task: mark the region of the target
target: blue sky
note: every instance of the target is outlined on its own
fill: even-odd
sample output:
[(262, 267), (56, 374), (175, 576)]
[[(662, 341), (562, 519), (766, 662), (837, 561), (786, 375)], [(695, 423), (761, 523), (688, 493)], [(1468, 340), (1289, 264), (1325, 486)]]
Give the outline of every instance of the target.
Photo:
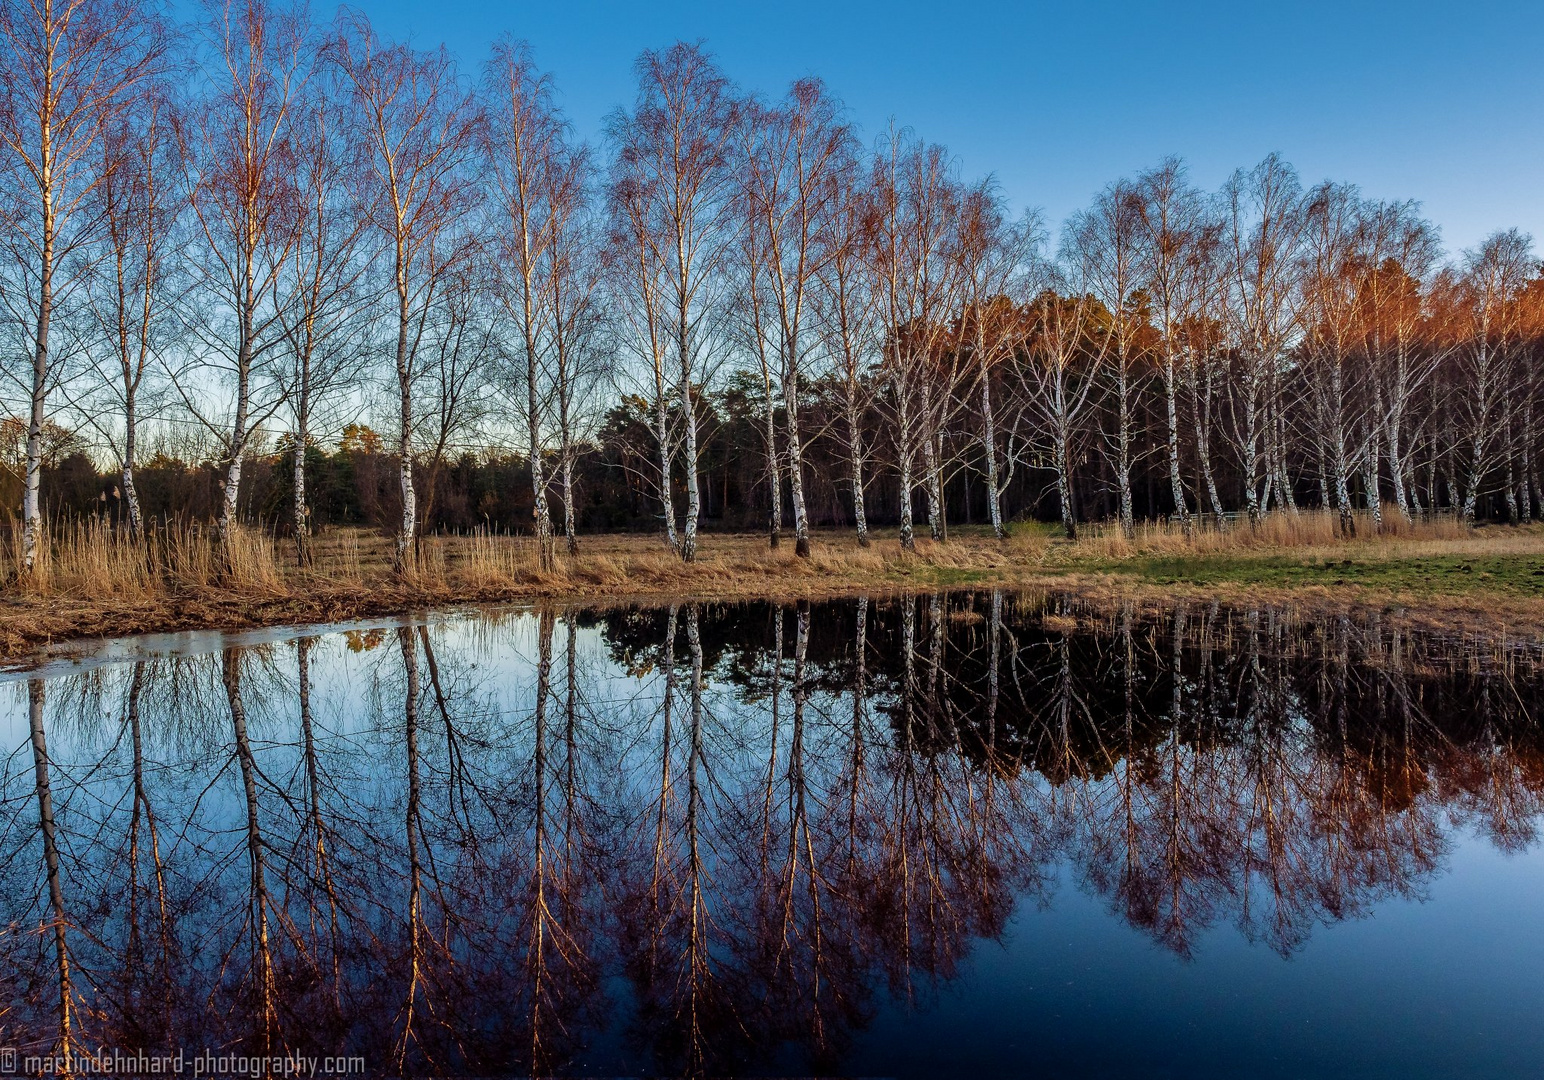
[(984, 3), (704, 2), (584, 2), (528, 4), (475, 0), (363, 0), (357, 3), (383, 35), (450, 47), (470, 70), (481, 64), (490, 42), (505, 31), (532, 44), (537, 62), (554, 73), (565, 109), (581, 134), (597, 136), (605, 113), (632, 96), (631, 63), (640, 50), (680, 39), (705, 39), (731, 78), (746, 87), (774, 94), (799, 75), (818, 74), (843, 99), (868, 138), (894, 119), (955, 152), (966, 175), (993, 174), (1016, 205), (1041, 207), (1054, 225), (1111, 180), (1177, 152), (1206, 187), (1277, 149), (1311, 182), (1327, 177), (1357, 182), (1369, 196), (1419, 199), (1453, 250), (1473, 244), (1495, 228), (1517, 225), (1544, 241), (1544, 3), (1316, 3)]

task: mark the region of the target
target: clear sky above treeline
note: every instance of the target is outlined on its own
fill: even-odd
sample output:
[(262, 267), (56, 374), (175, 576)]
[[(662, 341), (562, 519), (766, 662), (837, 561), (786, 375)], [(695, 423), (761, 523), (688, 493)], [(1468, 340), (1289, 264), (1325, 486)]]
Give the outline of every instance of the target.
[[(1040, 207), (1053, 227), (1110, 181), (1179, 153), (1197, 182), (1209, 188), (1273, 150), (1283, 152), (1309, 184), (1325, 178), (1356, 182), (1368, 196), (1419, 199), (1453, 251), (1474, 244), (1493, 229), (1515, 225), (1544, 240), (1544, 2), (1467, 0), (1224, 2), (1051, 2), (1005, 3), (683, 0), (509, 2), (505, 0), (357, 0), (382, 35), (428, 46), (443, 43), (475, 74), (493, 40), (505, 32), (531, 42), (537, 63), (555, 76), (562, 103), (581, 136), (598, 139), (605, 113), (633, 96), (632, 61), (642, 49), (704, 38), (732, 80), (772, 96), (800, 75), (819, 75), (846, 104), (868, 140), (893, 119), (952, 149), (967, 177), (992, 173), (1015, 205)], [(327, 0), (312, 0), (316, 17), (331, 11)]]

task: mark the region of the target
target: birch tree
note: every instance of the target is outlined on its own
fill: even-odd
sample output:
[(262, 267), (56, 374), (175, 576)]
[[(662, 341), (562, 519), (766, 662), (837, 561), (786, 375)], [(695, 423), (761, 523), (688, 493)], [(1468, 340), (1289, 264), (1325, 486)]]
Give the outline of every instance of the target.
[(604, 264), (603, 240), (593, 201), (594, 169), (588, 147), (571, 147), (563, 157), (554, 189), (554, 244), (550, 290), (554, 394), (556, 399), (565, 542), (570, 556), (578, 554), (575, 468), (595, 412), (589, 407), (608, 373), (608, 357), (612, 341), (611, 324), (602, 307)]
[(1017, 221), (1011, 220), (998, 192), (987, 182), (969, 189), (962, 203), (956, 248), (961, 284), (961, 324), (958, 335), (975, 388), (980, 427), (978, 434), (984, 466), (989, 521), (998, 540), (1007, 538), (1000, 497), (1013, 476), (1019, 423), (1005, 424), (1009, 445), (1005, 456), (1000, 449), (999, 403), (993, 393), (998, 369), (1023, 345), (1027, 333), (1019, 306), (1028, 280), (1030, 262), (1041, 237), (1038, 217), (1029, 214)]
[(359, 369), (365, 309), (368, 305), (370, 257), (365, 242), (372, 209), (364, 202), (368, 194), (352, 181), (359, 162), (349, 137), (349, 115), (340, 101), (334, 72), (329, 68), (317, 74), (298, 97), (292, 122), (295, 167), (297, 235), (285, 268), (275, 283), (281, 298), (278, 317), (292, 363), (286, 378), (293, 421), (292, 512), (298, 563), (311, 565), (311, 526), (306, 484), (306, 451), (313, 439), (313, 416), (320, 396), (346, 384)]
[(1130, 539), (1135, 529), (1131, 476), (1134, 459), (1134, 406), (1139, 376), (1138, 367), (1144, 297), (1138, 295), (1142, 205), (1141, 195), (1133, 185), (1122, 179), (1098, 194), (1092, 207), (1073, 216), (1064, 236), (1065, 257), (1080, 264), (1079, 276), (1091, 294), (1100, 301), (1109, 317), (1109, 346), (1105, 351), (1105, 369), (1110, 377), (1114, 399), (1114, 432), (1103, 432), (1106, 454), (1114, 474), (1117, 492), (1118, 518), (1123, 535)]
[(1187, 537), (1194, 531), (1182, 475), (1180, 448), (1180, 391), (1188, 354), (1184, 331), (1204, 316), (1211, 268), (1215, 263), (1218, 227), (1208, 215), (1204, 198), (1188, 183), (1180, 160), (1171, 157), (1137, 179), (1139, 198), (1136, 208), (1141, 235), (1138, 260), (1142, 286), (1151, 299), (1164, 390), (1166, 450), (1171, 501)]
[(938, 443), (948, 398), (953, 394), (953, 366), (943, 357), (957, 355), (952, 337), (959, 275), (951, 269), (949, 253), (959, 200), (948, 157), (942, 147), (924, 144), (894, 128), (878, 145), (871, 172), (872, 205), (868, 247), (884, 335), (883, 377), (888, 391), (883, 404), (892, 429), (900, 482), (900, 538), (903, 549), (914, 549), (913, 503), (919, 454), (928, 501), (930, 530), (934, 539), (942, 539), (941, 470)]
[[(760, 432), (763, 446), (769, 505), (767, 522), (769, 547), (776, 550), (781, 544), (782, 522), (782, 467), (777, 428), (777, 414), (781, 395), (779, 365), (780, 353), (774, 335), (775, 318), (769, 309), (763, 230), (755, 224), (756, 209), (747, 194), (752, 182), (743, 182), (746, 225), (741, 231), (741, 251), (736, 270), (741, 286), (735, 303), (738, 339), (754, 358), (761, 397)], [(748, 172), (758, 151), (759, 125), (753, 122), (743, 125), (748, 145), (741, 158)]]
[(1072, 472), (1083, 422), (1110, 337), (1098, 323), (1102, 308), (1075, 278), (1068, 278), (1064, 272), (1052, 271), (1048, 285), (1031, 304), (1031, 336), (1017, 366), (1019, 379), (1040, 416), (1055, 479), (1061, 524), (1068, 540), (1076, 540), (1078, 532)]
[(832, 175), (838, 189), (828, 227), (829, 254), (816, 275), (815, 305), (821, 337), (836, 369), (847, 445), (846, 455), (857, 539), (861, 548), (870, 546), (865, 493), (865, 467), (872, 451), (865, 434), (864, 420), (873, 401), (872, 369), (878, 364), (880, 336), (877, 316), (879, 295), (871, 253), (875, 251), (870, 234), (876, 204), (860, 163), (853, 157), (842, 162)]
[(1363, 208), (1361, 244), (1367, 264), (1359, 286), (1358, 311), (1376, 418), (1396, 505), (1405, 521), (1413, 521), (1413, 439), (1406, 430), (1417, 392), (1430, 378), (1446, 353), (1431, 329), (1425, 298), (1441, 248), (1435, 229), (1419, 215), (1418, 207), (1412, 202), (1383, 202)]
[(600, 264), (591, 207), (592, 167), (588, 148), (573, 141), (564, 118), (553, 102), (550, 79), (536, 70), (525, 45), (500, 42), (484, 78), (490, 111), (483, 148), (498, 190), (499, 243), (497, 264), (505, 280), (499, 294), (504, 309), (519, 329), (523, 351), (527, 440), (535, 502), (536, 532), (544, 560), (550, 560), (553, 530), (544, 465), (543, 429), (555, 419), (568, 551), (577, 552), (573, 477), (580, 404), (593, 385), (596, 337), (600, 327), (596, 303), (600, 282)]
[(535, 532), (541, 567), (549, 568), (553, 558), (553, 529), (544, 474), (543, 417), (546, 396), (544, 383), (554, 332), (550, 296), (562, 209), (554, 204), (561, 190), (566, 125), (553, 103), (549, 79), (534, 68), (527, 46), (506, 41), (497, 44), (484, 78), (489, 105), (484, 153), (499, 193), (499, 228), (496, 263), (503, 279), (498, 293), (504, 309), (518, 328), (523, 349), (527, 448), (534, 502)]
[(1456, 406), (1463, 451), (1461, 516), (1472, 522), (1491, 471), (1504, 460), (1508, 449), (1503, 438), (1513, 366), (1517, 359), (1520, 327), (1518, 302), (1533, 262), (1530, 238), (1514, 228), (1492, 234), (1480, 246), (1465, 253), (1456, 291), (1464, 336), (1458, 354), (1462, 383)]
[(608, 218), (606, 252), (609, 289), (630, 332), (626, 336), (647, 369), (644, 377), (657, 459), (655, 485), (660, 504), (666, 546), (673, 552), (680, 553), (672, 479), (676, 440), (670, 420), (668, 357), (663, 302), (663, 271), (660, 261), (654, 258), (648, 216), (653, 179), (646, 176), (629, 161), (614, 157), (608, 178), (607, 197)]
[(49, 393), (61, 380), (63, 361), (53, 320), (70, 309), (89, 267), (91, 242), (100, 234), (101, 217), (91, 205), (97, 188), (106, 178), (99, 144), (135, 99), (135, 89), (162, 66), (168, 44), (159, 13), (133, 0), (4, 0), (0, 8), (0, 183), (0, 223), (10, 255), (9, 279), (0, 294), (31, 367), (19, 378), (28, 399), (20, 568), (25, 575), (33, 570), (42, 536), (41, 477)]
[(762, 235), (756, 251), (766, 259), (766, 279), (776, 322), (787, 462), (794, 519), (796, 556), (810, 557), (810, 524), (805, 495), (800, 399), (801, 385), (807, 380), (806, 357), (816, 336), (811, 330), (812, 294), (819, 273), (834, 254), (831, 223), (841, 191), (837, 172), (851, 152), (852, 131), (840, 118), (840, 107), (817, 79), (795, 81), (781, 105), (756, 114), (758, 135), (745, 166), (751, 228)]
[(701, 46), (679, 43), (662, 52), (646, 51), (634, 65), (639, 89), (632, 111), (615, 113), (610, 125), (615, 157), (613, 191), (625, 204), (631, 243), (641, 261), (639, 298), (651, 308), (646, 317), (653, 333), (665, 338), (673, 351), (675, 388), (679, 400), (686, 511), (678, 549), (683, 562), (695, 560), (701, 506), (697, 386), (710, 376), (715, 357), (715, 322), (722, 318), (728, 277), (725, 271), (735, 238), (732, 155), (744, 106), (723, 74)]
[(328, 53), (351, 91), (354, 131), (364, 149), (374, 223), (385, 246), (396, 303), (394, 363), (398, 396), (398, 448), (402, 507), (394, 559), (397, 573), (406, 574), (419, 523), (413, 477), (414, 385), (423, 322), (438, 292), (471, 252), (467, 237), (458, 229), (475, 197), (464, 170), (474, 150), (479, 114), (446, 49), (426, 52), (380, 42), (362, 15), (344, 14)]
[(91, 305), (104, 345), (97, 372), (112, 402), (111, 414), (123, 424), (118, 448), (119, 470), (130, 533), (136, 540), (144, 537), (144, 520), (135, 480), (140, 412), (147, 377), (176, 337), (178, 282), (185, 274), (177, 229), (180, 206), (177, 183), (178, 162), (174, 135), (173, 106), (163, 87), (150, 88), (133, 115), (123, 117), (103, 141), (105, 181), (99, 189), (104, 251), (98, 267)]
[[(188, 163), (187, 194), (201, 242), (197, 267), (201, 304), (187, 324), (197, 346), (172, 375), (182, 401), (222, 443), (221, 498), (217, 524), (222, 545), (228, 545), (236, 522), (243, 463), (255, 430), (282, 404), (282, 382), (276, 367), (283, 338), (279, 301), (282, 271), (298, 237), (294, 184), (295, 162), (290, 136), (290, 109), (307, 76), (307, 26), (300, 13), (261, 3), (210, 2), (205, 11), (200, 65), (205, 94), (185, 111), (187, 123), (180, 136), (181, 152)], [(206, 404), (211, 379), (231, 382), (230, 412), (216, 411)]]
[(1349, 443), (1360, 420), (1361, 391), (1359, 374), (1352, 365), (1359, 338), (1357, 287), (1363, 259), (1358, 243), (1360, 228), (1360, 199), (1354, 187), (1326, 182), (1309, 193), (1306, 203), (1302, 269), (1304, 308), (1302, 348), (1314, 404), (1313, 413), (1324, 505), (1335, 505), (1341, 531), (1348, 536), (1356, 532), (1349, 487), (1355, 456)]
[(1248, 172), (1237, 171), (1223, 188), (1224, 241), (1227, 253), (1226, 285), (1220, 296), (1232, 347), (1236, 351), (1239, 376), (1230, 401), (1233, 436), (1241, 458), (1243, 503), (1251, 523), (1257, 523), (1267, 507), (1272, 487), (1282, 487), (1277, 451), (1277, 433), (1273, 425), (1281, 357), (1296, 328), (1298, 298), (1295, 254), (1302, 227), (1301, 187), (1292, 166), (1273, 153)]

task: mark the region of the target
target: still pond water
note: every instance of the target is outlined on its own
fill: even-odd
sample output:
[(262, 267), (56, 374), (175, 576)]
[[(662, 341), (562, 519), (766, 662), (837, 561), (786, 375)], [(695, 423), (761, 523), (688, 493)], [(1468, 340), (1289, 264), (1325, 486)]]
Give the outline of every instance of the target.
[(834, 602), (470, 613), (387, 625), (129, 640), (0, 683), (0, 1044), (38, 1052), (59, 1046), (364, 1056), (369, 1072), (473, 1075), (1534, 1076), (1544, 1067), (1544, 654), (1539, 643), (1438, 639), (1371, 617), (1321, 619), (1274, 609), (1091, 607), (1065, 597), (983, 592)]

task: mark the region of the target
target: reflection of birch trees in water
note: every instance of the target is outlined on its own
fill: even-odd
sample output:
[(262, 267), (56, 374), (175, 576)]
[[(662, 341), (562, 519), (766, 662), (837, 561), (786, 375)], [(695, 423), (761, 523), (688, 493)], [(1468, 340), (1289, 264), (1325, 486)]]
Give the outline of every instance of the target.
[(708, 1073), (776, 1059), (836, 1071), (851, 1038), (887, 1000), (923, 1004), (980, 940), (1000, 934), (1022, 898), (1048, 903), (1057, 868), (1172, 951), (1190, 956), (1202, 931), (1223, 922), (1288, 956), (1321, 924), (1364, 915), (1386, 897), (1420, 895), (1444, 861), (1454, 828), (1473, 829), (1505, 851), (1531, 846), (1544, 804), (1544, 656), (1536, 644), (1435, 640), (1374, 616), (1323, 621), (1193, 602), (1161, 611), (990, 592), (779, 607), (682, 605), (591, 614), (554, 612), (228, 648), (216, 654), (112, 665), (7, 687), (7, 748), (0, 780), (0, 986), (5, 1037), (23, 1047), (226, 1045), (254, 1052), (367, 1053), (375, 1065), (408, 1071), (555, 1071), (597, 1049), (654, 1070)]

